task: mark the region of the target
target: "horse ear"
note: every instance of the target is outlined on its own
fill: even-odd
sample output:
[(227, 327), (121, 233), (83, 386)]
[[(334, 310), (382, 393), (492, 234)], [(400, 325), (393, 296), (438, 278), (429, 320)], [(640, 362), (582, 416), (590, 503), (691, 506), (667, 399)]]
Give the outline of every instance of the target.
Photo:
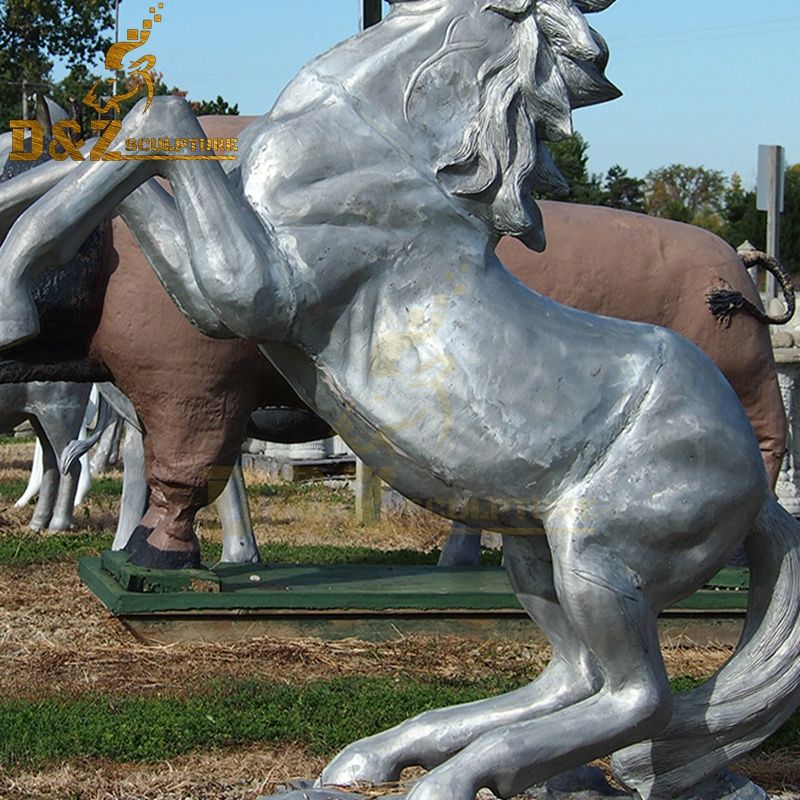
[(606, 9), (616, 0), (575, 0), (575, 4), (580, 11), (584, 13), (595, 13)]
[(52, 137), (52, 121), (48, 105), (42, 92), (36, 92), (36, 105), (35, 118), (41, 127), (46, 137)]

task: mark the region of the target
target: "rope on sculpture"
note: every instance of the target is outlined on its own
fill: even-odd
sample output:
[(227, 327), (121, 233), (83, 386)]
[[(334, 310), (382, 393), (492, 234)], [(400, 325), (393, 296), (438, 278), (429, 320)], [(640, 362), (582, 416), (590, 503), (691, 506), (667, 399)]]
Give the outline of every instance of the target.
[(713, 316), (719, 321), (729, 325), (733, 315), (740, 311), (748, 313), (763, 323), (775, 325), (784, 324), (793, 317), (795, 309), (795, 293), (790, 274), (783, 265), (762, 251), (744, 251), (739, 254), (746, 268), (761, 267), (774, 276), (779, 284), (783, 293), (786, 310), (783, 314), (773, 317), (763, 311), (739, 292), (733, 289), (717, 288), (708, 293), (706, 297), (709, 308)]

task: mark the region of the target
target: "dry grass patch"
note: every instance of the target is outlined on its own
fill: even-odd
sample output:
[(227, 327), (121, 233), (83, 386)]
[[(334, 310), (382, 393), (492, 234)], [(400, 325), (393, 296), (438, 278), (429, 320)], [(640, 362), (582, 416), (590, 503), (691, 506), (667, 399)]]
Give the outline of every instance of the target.
[(152, 764), (121, 764), (99, 759), (88, 759), (58, 764), (35, 771), (5, 772), (0, 767), (0, 796), (6, 800), (68, 800), (72, 798), (83, 800), (214, 800), (255, 800), (259, 795), (274, 791), (278, 785), (296, 777), (318, 775), (326, 760), (307, 754), (301, 745), (288, 744), (280, 746), (258, 746), (186, 756)]

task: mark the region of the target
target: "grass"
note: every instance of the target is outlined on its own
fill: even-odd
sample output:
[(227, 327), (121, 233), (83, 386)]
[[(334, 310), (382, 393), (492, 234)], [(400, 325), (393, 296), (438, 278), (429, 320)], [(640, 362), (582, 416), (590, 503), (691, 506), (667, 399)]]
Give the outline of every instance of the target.
[(229, 687), (212, 686), (190, 698), (123, 698), (90, 694), (76, 700), (0, 701), (0, 763), (7, 767), (34, 766), (57, 758), (100, 757), (122, 762), (163, 760), (199, 749), (206, 750), (233, 744), (304, 741), (311, 753), (329, 755), (357, 738), (377, 732), (419, 712), (447, 704), (467, 702), (513, 688), (494, 681), (466, 682), (431, 682), (384, 679), (343, 678), (297, 686), (245, 681)]
[(329, 488), (317, 482), (305, 483), (297, 483), (287, 482), (274, 484), (268, 483), (248, 483), (247, 490), (249, 496), (279, 499), (305, 499), (330, 503), (354, 508), (354, 498), (351, 492)]
[[(122, 480), (119, 478), (105, 476), (93, 479), (91, 491), (95, 496), (110, 497), (120, 497), (122, 493)], [(23, 494), (27, 486), (27, 479), (4, 479), (0, 484), (0, 499), (8, 501), (14, 501)]]
[[(74, 560), (81, 556), (98, 554), (111, 546), (113, 534), (105, 532), (23, 533), (0, 533), (0, 565), (17, 567), (27, 565), (53, 563)], [(296, 545), (279, 542), (271, 542), (260, 545), (261, 559), (268, 563), (334, 564), (436, 564), (439, 556), (439, 550), (424, 553), (411, 549), (385, 550), (356, 546)], [(221, 556), (222, 546), (219, 542), (205, 541), (200, 544), (203, 560), (210, 563), (218, 561)], [(486, 562), (499, 564), (500, 553), (486, 553)]]
[(33, 532), (27, 533), (15, 533), (0, 533), (0, 565), (17, 567), (33, 564), (40, 564), (74, 560), (83, 555), (92, 555), (110, 547), (113, 537), (111, 533), (69, 533), (45, 534)]
[(35, 440), (35, 436), (31, 435), (21, 436), (16, 436), (12, 434), (0, 434), (0, 446), (7, 445), (13, 445), (33, 443)]
[[(98, 757), (120, 762), (155, 762), (198, 750), (208, 750), (234, 744), (304, 741), (311, 754), (329, 756), (350, 742), (386, 728), (427, 709), (476, 700), (516, 688), (509, 680), (486, 679), (472, 682), (349, 677), (296, 686), (255, 681), (240, 682), (230, 685), (211, 684), (189, 699), (169, 697), (141, 698), (89, 695), (72, 700), (0, 701), (0, 764), (8, 768), (33, 767), (58, 759)], [(800, 715), (795, 715), (765, 747), (768, 752), (800, 743)], [(689, 684), (680, 678), (673, 686), (686, 688)]]
[(8, 501), (14, 501), (23, 494), (27, 486), (27, 479), (4, 479), (0, 484), (0, 499)]

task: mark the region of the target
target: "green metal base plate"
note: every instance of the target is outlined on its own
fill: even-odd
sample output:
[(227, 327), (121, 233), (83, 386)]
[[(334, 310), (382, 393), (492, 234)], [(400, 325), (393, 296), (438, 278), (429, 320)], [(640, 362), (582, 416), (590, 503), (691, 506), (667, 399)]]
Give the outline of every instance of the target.
[[(180, 571), (148, 570), (130, 565), (125, 554), (105, 552), (101, 558), (84, 557), (80, 561), (80, 578), (109, 610), (144, 639), (159, 642), (186, 639), (233, 640), (260, 634), (289, 638), (306, 635), (334, 638), (353, 636), (369, 639), (386, 639), (415, 632), (452, 634), (533, 639), (531, 623), (514, 596), (502, 567), (442, 568), (424, 565), (218, 565), (202, 570)], [(712, 617), (741, 616), (746, 606), (748, 579), (746, 570), (728, 569), (718, 574), (708, 586), (676, 605), (668, 614)], [(735, 631), (721, 638), (739, 635)]]

